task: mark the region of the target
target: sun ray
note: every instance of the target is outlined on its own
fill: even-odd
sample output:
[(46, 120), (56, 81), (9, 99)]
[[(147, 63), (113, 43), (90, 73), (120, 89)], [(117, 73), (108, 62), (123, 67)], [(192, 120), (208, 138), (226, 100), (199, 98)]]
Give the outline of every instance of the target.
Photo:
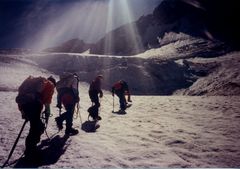
[(58, 45), (65, 41), (76, 38), (83, 39), (88, 42), (96, 40), (96, 37), (100, 38), (105, 30), (107, 17), (107, 3), (104, 1), (85, 1), (83, 2), (76, 2), (68, 7), (64, 8), (64, 13), (60, 16), (49, 21), (46, 25), (36, 36), (36, 40), (34, 41), (30, 39), (32, 43), (31, 45), (35, 49), (39, 49), (41, 50), (52, 46), (53, 44)]
[(130, 35), (130, 39), (133, 43), (134, 51), (136, 51), (138, 53), (142, 51), (143, 47), (142, 41), (140, 36), (139, 33), (138, 29), (135, 23), (136, 22), (132, 22), (134, 19), (133, 14), (131, 12), (130, 6), (128, 0), (123, 0), (119, 1), (120, 3), (121, 9), (122, 9), (124, 14), (126, 17), (128, 23), (132, 23), (130, 24), (129, 25), (129, 30), (126, 31), (129, 31)]
[(111, 33), (107, 34), (108, 32), (110, 32), (113, 28), (113, 14), (114, 8), (113, 6), (114, 0), (110, 0), (108, 6), (108, 11), (107, 22), (105, 34), (106, 32), (107, 36), (106, 35), (106, 40), (104, 42), (104, 53), (106, 54), (110, 54), (113, 47), (112, 44), (112, 35)]

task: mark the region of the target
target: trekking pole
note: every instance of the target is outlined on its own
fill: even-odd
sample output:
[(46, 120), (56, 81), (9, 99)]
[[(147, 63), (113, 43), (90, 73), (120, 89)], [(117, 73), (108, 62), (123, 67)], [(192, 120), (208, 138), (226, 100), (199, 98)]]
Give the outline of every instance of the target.
[(74, 113), (73, 118), (76, 119), (77, 119), (79, 115), (78, 116), (79, 113), (78, 108), (76, 109), (77, 106), (78, 107), (76, 103), (76, 106), (74, 108)]
[(8, 164), (9, 159), (10, 159), (17, 144), (21, 135), (23, 130), (25, 126), (28, 121), (26, 120), (25, 120), (21, 129), (15, 142), (11, 150), (7, 160), (6, 161), (3, 165), (3, 166), (0, 167), (3, 168)]
[(114, 94), (113, 96), (113, 108), (112, 112), (114, 113), (114, 102), (115, 98), (114, 100)]
[[(9, 163), (4, 167), (9, 167), (14, 164), (18, 162), (24, 155), (24, 152), (19, 158), (15, 160), (10, 163)], [(1, 168), (2, 168), (2, 167), (1, 166)]]
[(45, 119), (45, 124), (44, 131), (48, 139), (50, 140), (50, 138), (46, 130), (47, 128), (48, 122), (49, 121)]
[(42, 114), (42, 118), (41, 116), (43, 123), (44, 121), (44, 131), (48, 139), (50, 140), (50, 138), (46, 130), (48, 125), (49, 117), (52, 117), (52, 114), (51, 113), (47, 113), (46, 109)]
[(81, 124), (82, 126), (82, 118), (81, 117), (80, 110), (79, 101), (77, 104), (77, 110), (79, 114)]
[(59, 108), (59, 118), (61, 115), (61, 108)]
[(46, 127), (44, 130), (46, 135), (49, 140), (51, 140), (46, 130)]
[(48, 139), (50, 140), (50, 138), (46, 130), (47, 128), (48, 123), (46, 119), (45, 118), (45, 122), (44, 131)]

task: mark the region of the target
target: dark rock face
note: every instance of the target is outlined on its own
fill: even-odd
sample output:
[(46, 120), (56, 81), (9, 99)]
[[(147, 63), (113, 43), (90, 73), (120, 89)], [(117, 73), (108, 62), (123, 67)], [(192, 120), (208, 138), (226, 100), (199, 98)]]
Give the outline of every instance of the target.
[(240, 36), (240, 32), (239, 34), (240, 27), (239, 23), (240, 9), (239, 1), (235, 0), (228, 1), (226, 0), (213, 0), (209, 1), (205, 0), (200, 1), (206, 9), (205, 18), (205, 22), (209, 31), (213, 34), (213, 36), (231, 45), (237, 49), (240, 49), (240, 42), (239, 44)]
[(116, 30), (109, 33), (103, 38), (98, 42), (91, 47), (90, 53), (98, 54), (113, 55), (131, 55), (145, 51), (144, 46), (143, 48), (141, 36), (138, 35), (136, 28), (135, 23), (131, 23), (133, 24), (128, 24), (117, 29)]
[(217, 58), (212, 58), (211, 60), (205, 59), (192, 60), (190, 61), (185, 60), (184, 63), (188, 68), (189, 71), (195, 75), (198, 76), (198, 80), (192, 85), (184, 90), (180, 91), (183, 92), (180, 94), (189, 95), (212, 95), (214, 96), (219, 95), (228, 96), (239, 95), (240, 93), (240, 72), (239, 74), (240, 61), (239, 52), (233, 52), (221, 57), (221, 59)]
[[(181, 32), (196, 37), (200, 37), (205, 39), (222, 41), (236, 49), (240, 48), (238, 41), (240, 38), (238, 19), (240, 15), (239, 2), (236, 0), (229, 1), (225, 0), (165, 0), (155, 9), (151, 15), (141, 17), (138, 21), (125, 25), (109, 33), (97, 43), (91, 47), (91, 53), (98, 54), (125, 55), (131, 55), (140, 53), (150, 48), (160, 47), (158, 39), (163, 37), (165, 32), (174, 32), (178, 33)], [(136, 35), (131, 35), (133, 30)]]
[[(238, 0), (233, 0), (229, 1), (225, 0), (165, 0), (157, 7), (156, 7), (152, 14), (140, 17), (137, 21), (124, 25), (108, 33), (104, 37), (94, 44), (87, 44), (80, 40), (76, 39), (71, 40), (57, 47), (46, 49), (49, 52), (65, 52), (80, 53), (90, 49), (90, 53), (94, 54), (111, 55), (120, 55), (127, 56), (141, 53), (151, 48), (157, 48), (167, 44), (159, 43), (159, 39), (164, 38), (165, 33), (173, 32), (176, 33), (183, 33), (193, 37), (202, 38), (209, 41), (219, 42), (223, 42), (235, 49), (240, 49), (240, 43), (237, 42), (240, 40), (240, 34), (239, 32), (240, 28), (239, 23), (240, 9)], [(179, 40), (176, 37), (175, 40)]]
[(129, 84), (131, 91), (131, 93), (136, 94), (166, 95), (170, 95), (176, 90), (189, 87), (194, 81), (188, 74), (187, 67), (176, 63), (173, 61), (160, 61), (152, 59), (144, 59), (127, 57), (121, 58), (112, 57), (82, 56), (77, 56), (62, 54), (53, 54), (49, 55), (44, 55), (35, 59), (40, 66), (57, 74), (61, 74), (63, 72), (77, 72), (79, 76), (81, 81), (90, 82), (94, 79), (97, 74), (101, 74), (104, 76), (103, 89), (110, 90), (113, 83), (121, 79), (126, 80)]

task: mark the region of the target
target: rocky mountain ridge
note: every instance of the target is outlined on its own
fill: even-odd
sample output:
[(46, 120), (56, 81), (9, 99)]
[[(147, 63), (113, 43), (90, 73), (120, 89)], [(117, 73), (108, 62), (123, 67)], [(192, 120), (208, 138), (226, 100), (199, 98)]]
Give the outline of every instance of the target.
[[(229, 1), (223, 0), (214, 0), (210, 1), (204, 0), (164, 0), (160, 5), (156, 7), (152, 14), (145, 16), (143, 16), (136, 21), (122, 26), (106, 34), (104, 37), (94, 44), (85, 45), (84, 43), (78, 45), (86, 46), (90, 49), (90, 53), (94, 54), (111, 55), (124, 55), (126, 56), (138, 54), (153, 48), (158, 48), (164, 45), (161, 41), (164, 37), (166, 33), (173, 33), (174, 37), (172, 38), (176, 41), (182, 39), (177, 35), (182, 33), (197, 38), (201, 38), (208, 42), (213, 42), (217, 45), (220, 43), (224, 43), (230, 47), (236, 49), (240, 48), (238, 41), (240, 38), (238, 31), (239, 27), (237, 23), (237, 17), (239, 13), (238, 6), (238, 2), (234, 0), (229, 3)], [(52, 52), (67, 52), (70, 50), (66, 48), (64, 44), (59, 47), (53, 48)], [(74, 48), (82, 48), (76, 44), (71, 47), (71, 51), (78, 53), (85, 50), (74, 50)], [(168, 42), (172, 43), (173, 41)]]

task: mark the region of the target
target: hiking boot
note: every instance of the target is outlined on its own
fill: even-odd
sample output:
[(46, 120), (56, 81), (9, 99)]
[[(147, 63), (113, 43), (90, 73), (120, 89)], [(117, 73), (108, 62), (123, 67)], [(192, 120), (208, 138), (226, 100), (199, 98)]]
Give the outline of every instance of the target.
[(97, 120), (101, 120), (102, 119), (99, 115), (96, 119)]
[(120, 109), (118, 113), (121, 114), (126, 114), (125, 109)]
[(79, 132), (77, 129), (71, 128), (70, 129), (66, 129), (65, 134), (68, 135), (72, 135), (70, 136), (78, 134)]
[(127, 107), (127, 105), (123, 106), (125, 107), (120, 107), (121, 112), (122, 111), (125, 111)]
[(100, 116), (95, 117), (93, 119), (94, 121), (98, 121), (102, 119)]
[(63, 129), (63, 125), (61, 119), (60, 121), (60, 117), (56, 117), (55, 119), (58, 129), (61, 130)]

